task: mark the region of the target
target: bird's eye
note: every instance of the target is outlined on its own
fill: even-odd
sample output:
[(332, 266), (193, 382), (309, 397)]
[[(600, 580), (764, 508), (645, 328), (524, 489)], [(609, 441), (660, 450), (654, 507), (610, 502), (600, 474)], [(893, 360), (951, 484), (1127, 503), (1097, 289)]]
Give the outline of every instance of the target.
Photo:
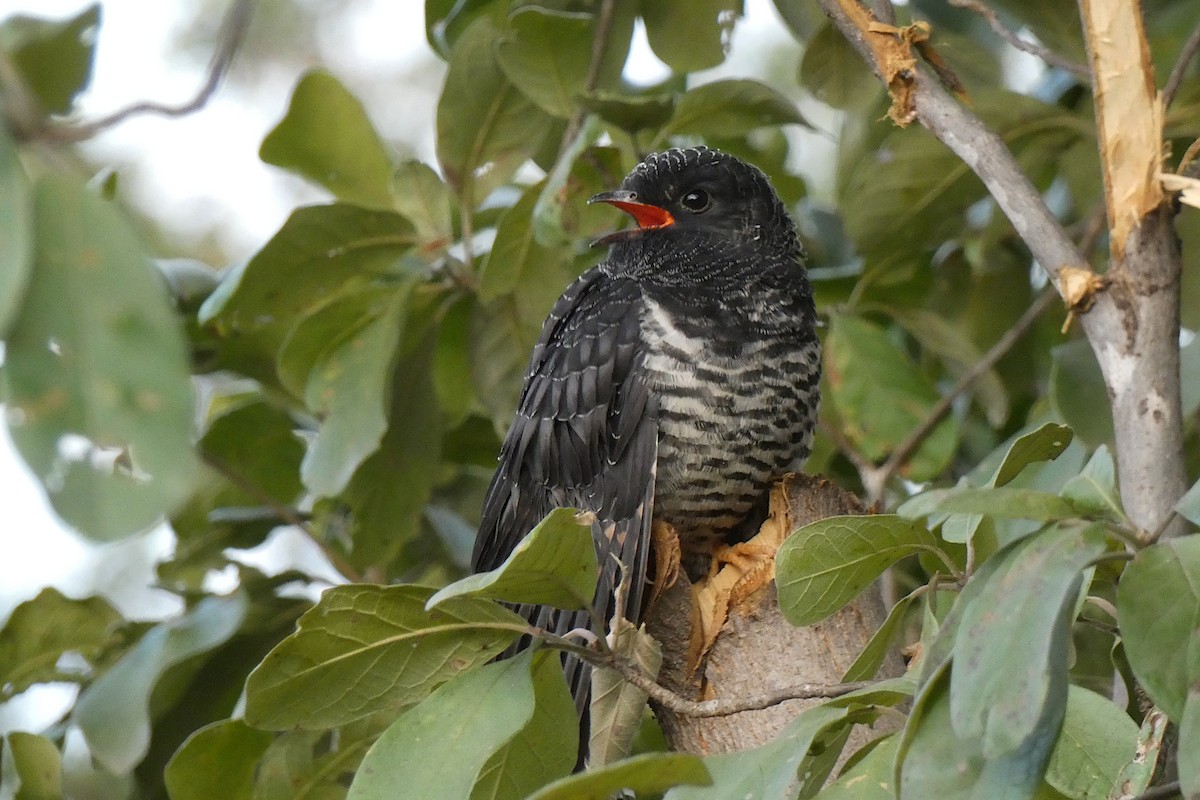
[(683, 207), (694, 213), (701, 213), (707, 210), (711, 205), (711, 199), (708, 193), (702, 190), (691, 190), (682, 196), (680, 201)]

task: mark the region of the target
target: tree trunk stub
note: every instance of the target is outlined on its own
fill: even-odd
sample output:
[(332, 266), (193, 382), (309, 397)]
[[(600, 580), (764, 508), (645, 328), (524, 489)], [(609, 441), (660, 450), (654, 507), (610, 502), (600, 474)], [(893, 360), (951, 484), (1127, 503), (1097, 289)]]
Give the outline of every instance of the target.
[[(657, 681), (685, 699), (699, 700), (757, 696), (771, 689), (807, 683), (837, 684), (887, 616), (877, 583), (843, 609), (817, 625), (796, 628), (781, 615), (773, 580), (733, 606), (698, 674), (688, 677), (692, 584), (682, 572), (677, 581), (658, 598), (646, 622), (649, 633), (662, 644), (663, 664)], [(690, 717), (651, 703), (672, 750), (707, 755), (749, 749), (769, 742), (801, 711), (824, 701), (820, 699), (794, 699), (772, 707), (718, 717)], [(787, 487), (795, 528), (832, 516), (867, 513), (859, 499), (822, 478), (798, 474)], [(885, 730), (882, 719), (874, 731), (856, 726), (845, 752), (852, 752)], [(894, 648), (876, 677), (894, 677), (904, 673), (904, 664)]]

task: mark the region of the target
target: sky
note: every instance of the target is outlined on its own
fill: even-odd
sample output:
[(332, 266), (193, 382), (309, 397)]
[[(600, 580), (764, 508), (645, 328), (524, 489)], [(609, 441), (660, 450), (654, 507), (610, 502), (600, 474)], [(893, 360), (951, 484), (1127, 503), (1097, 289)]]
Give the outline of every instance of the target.
[[(210, 235), (233, 261), (247, 258), (265, 242), (297, 205), (321, 201), (323, 193), (257, 159), (258, 143), (283, 115), (301, 66), (259, 74), (254, 89), (227, 84), (202, 111), (185, 118), (137, 117), (102, 134), (83, 146), (93, 161), (117, 167), (126, 198), (160, 220), (173, 238), (198, 242)], [(61, 527), (0, 424), (0, 621), (12, 606), (52, 584), (74, 597), (103, 592), (129, 617), (157, 617), (179, 606), (167, 594), (148, 588), (155, 559), (169, 552), (173, 538), (162, 528), (114, 545), (92, 546)], [(364, 0), (356, 13), (334, 17), (317, 38), (321, 61), (359, 95), (384, 138), (429, 163), (434, 163), (434, 114), (444, 66), (426, 46), (420, 0)], [(181, 26), (188, 0), (104, 0), (92, 82), (80, 100), (80, 119), (93, 119), (141, 99), (175, 104), (190, 99), (203, 81), (206, 62), (179, 59), (173, 34)], [(769, 0), (748, 0), (746, 17), (736, 27), (730, 61), (704, 78), (752, 73), (774, 44), (791, 41)], [(59, 19), (79, 13), (91, 0), (0, 0), (0, 20), (16, 12)], [(666, 71), (639, 34), (626, 67), (627, 76), (642, 83), (662, 79)], [(754, 47), (738, 46), (750, 38)]]

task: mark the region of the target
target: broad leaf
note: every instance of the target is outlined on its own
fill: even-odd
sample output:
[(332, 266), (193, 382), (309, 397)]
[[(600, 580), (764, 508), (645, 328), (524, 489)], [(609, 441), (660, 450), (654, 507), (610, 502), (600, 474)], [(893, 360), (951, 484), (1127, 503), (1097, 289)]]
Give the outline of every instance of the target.
[(240, 486), (253, 486), (254, 492), (238, 492), (242, 504), (259, 506), (271, 502), (286, 506), (294, 502), (302, 490), (298, 469), (304, 449), (295, 431), (297, 426), (287, 413), (259, 399), (248, 399), (232, 406), (210, 421), (199, 444), (200, 450), (206, 459), (218, 465), (224, 474), (232, 473)]
[(832, 23), (826, 21), (811, 39), (807, 41), (799, 69), (799, 82), (819, 100), (835, 108), (844, 109), (872, 102), (883, 88), (853, 47)]
[(788, 124), (809, 125), (794, 102), (766, 84), (749, 79), (728, 79), (701, 85), (686, 92), (677, 101), (672, 116), (659, 134), (660, 141), (674, 135), (733, 136), (744, 134), (761, 127)]
[[(591, 674), (592, 686), (590, 713), (589, 766), (603, 767), (629, 756), (632, 743), (642, 723), (648, 694), (628, 681), (616, 670), (605, 667), (593, 667)], [(611, 651), (645, 675), (657, 677), (663, 661), (661, 646), (643, 627), (637, 627), (618, 616), (612, 623), (613, 630), (607, 638)]]
[(583, 91), (590, 61), (593, 35), (593, 15), (586, 13), (556, 11), (537, 6), (525, 6), (517, 9), (508, 19), (510, 31), (497, 45), (495, 55), (504, 74), (527, 97), (548, 113), (565, 119), (571, 116), (576, 107), (575, 97)]
[(464, 597), (475, 597), (539, 605), (548, 605), (571, 610), (590, 608), (596, 588), (598, 569), (590, 522), (573, 509), (559, 508), (550, 512), (512, 551), (501, 566), (492, 571), (468, 576), (440, 590), (430, 598), (427, 608), (433, 609), (448, 599)]
[(555, 651), (543, 650), (534, 655), (532, 671), (535, 710), (526, 725), (490, 758), (480, 771), (469, 800), (522, 800), (545, 785), (570, 773), (576, 761), (578, 750), (578, 721), (573, 700), (565, 682), (559, 656)]
[(332, 588), (324, 593), (316, 606), (300, 618), (297, 631), (278, 645), (248, 677), (245, 720), (255, 727), (270, 730), (330, 728), (385, 709), (398, 709), (424, 698), (432, 689), (462, 671), (489, 660), (514, 641), (527, 624), (521, 618), (491, 602), (466, 598), (448, 600), (430, 613), (424, 607), (434, 590), (410, 585), (387, 586), (355, 585)]
[(685, 3), (673, 2), (656, 2), (652, 1), (640, 3), (640, 9), (650, 45), (656, 56), (678, 73), (685, 73), (716, 66), (725, 60), (727, 43), (737, 20), (743, 12), (743, 0), (691, 0)]
[(248, 603), (246, 596), (242, 592), (224, 597), (207, 597), (181, 617), (160, 623), (151, 628), (131, 651), (83, 691), (75, 705), (71, 720), (84, 734), (92, 757), (114, 774), (129, 771), (145, 757), (150, 746), (152, 694), (168, 669), (190, 658), (212, 650), (228, 641), (237, 631), (246, 615)]
[(832, 517), (809, 524), (792, 533), (779, 548), (776, 559), (777, 584), (781, 611), (793, 625), (807, 625), (815, 623), (836, 612), (866, 588), (886, 569), (901, 558), (922, 551), (936, 551), (936, 541), (923, 524), (888, 515)]
[(12, 436), (26, 462), (46, 488), (55, 509), (65, 521), (90, 537), (111, 541), (149, 528), (188, 496), (195, 466), (192, 444), (193, 397), (183, 333), (167, 297), (161, 277), (147, 259), (133, 229), (118, 210), (69, 177), (47, 173), (35, 187), (35, 262), (25, 302), (7, 340), (5, 368), (8, 381), (8, 420)]
[(710, 786), (711, 779), (703, 761), (699, 757), (690, 754), (657, 752), (635, 756), (598, 770), (579, 773), (556, 781), (530, 796), (527, 800), (608, 800), (623, 789), (642, 794), (652, 795), (677, 786)]
[(1188, 674), (1188, 652), (1193, 634), (1200, 626), (1200, 537), (1189, 536), (1158, 543), (1139, 552), (1134, 561), (1127, 566), (1117, 589), (1117, 606), (1119, 627), (1130, 666), (1152, 700), (1176, 723), (1182, 718), (1190, 680), (1196, 677)]
[(17, 783), (9, 788), (12, 792), (13, 800), (61, 800), (65, 797), (63, 786), (62, 758), (58, 749), (52, 741), (45, 737), (25, 732), (15, 731), (7, 735), (0, 743), (7, 746), (6, 760), (13, 770), (11, 774), (0, 774), (0, 783), (4, 777), (15, 779)]
[(838, 779), (826, 787), (816, 796), (816, 800), (895, 800), (894, 765), (900, 738), (893, 735), (887, 737), (873, 747), (869, 753), (839, 775)]
[(75, 97), (89, 85), (101, 15), (100, 3), (93, 3), (75, 16), (61, 21), (22, 16), (9, 17), (0, 28), (0, 46), (7, 52), (23, 83), (33, 94), (42, 110), (52, 114), (65, 115), (72, 111)]
[(1113, 439), (1112, 415), (1105, 383), (1090, 346), (1085, 339), (1078, 339), (1051, 349), (1052, 364), (1049, 382), (1049, 397), (1054, 409), (1084, 442), (1093, 447), (1111, 443)]
[(402, 163), (395, 169), (392, 180), (393, 208), (415, 225), (423, 256), (433, 256), (451, 243), (453, 234), (452, 215), (452, 196), (447, 186), (433, 169), (423, 162), (411, 160)]
[(1076, 598), (1085, 567), (1105, 550), (1106, 539), (1101, 527), (1058, 527), (1030, 537), (992, 558), (1003, 560), (997, 571), (984, 585), (975, 601), (965, 609), (954, 647), (955, 656), (950, 696), (954, 732), (979, 742), (981, 755), (992, 761), (1018, 752), (1048, 724), (1056, 729), (1065, 710), (1069, 643)]
[(1195, 525), (1200, 525), (1200, 481), (1196, 482), (1175, 505), (1175, 509), (1180, 515), (1184, 517)]
[(0, 129), (0, 263), (6, 265), (0, 271), (0, 339), (4, 338), (6, 331), (16, 316), (30, 278), (33, 255), (33, 222), (31, 188), (17, 155), (16, 147), (6, 130)]
[(1122, 768), (1135, 754), (1139, 728), (1124, 711), (1107, 698), (1077, 686), (1070, 686), (1063, 727), (1051, 755), (1045, 774), (1045, 781), (1067, 797), (1081, 799), (1106, 797), (1116, 784)]
[(931, 490), (918, 495), (902, 504), (897, 511), (900, 516), (911, 519), (938, 513), (975, 514), (1046, 521), (1075, 518), (1081, 515), (1081, 511), (1068, 499), (1044, 492), (1004, 487), (978, 489), (965, 487), (961, 488)]
[(286, 116), (265, 138), (260, 149), (260, 157), (267, 163), (292, 171), (327, 189), (340, 200), (369, 207), (387, 208), (391, 206), (391, 161), (359, 100), (330, 73), (315, 69), (305, 74), (296, 86)]
[[(343, 490), (361, 463), (377, 449), (387, 428), (393, 368), (407, 310), (409, 282), (405, 282), (368, 313), (360, 316), (351, 327), (341, 329), (328, 339), (308, 377), (304, 395), (306, 405), (321, 421), (316, 437), (308, 446), (301, 468), (301, 476), (307, 488), (317, 497), (334, 496)], [(295, 333), (285, 343), (284, 356), (296, 345)]]
[(495, 48), (501, 34), (489, 18), (481, 16), (473, 21), (454, 45), (437, 112), (437, 155), (443, 174), (468, 207), (472, 208), (484, 199), (490, 187), (506, 181), (521, 163), (531, 156), (549, 129), (551, 120), (514, 86), (505, 75), (496, 59)]
[(297, 209), (266, 245), (243, 268), (231, 271), (200, 309), (199, 319), (221, 335), (229, 366), (270, 383), (277, 381), (275, 360), (284, 341), (298, 322), (327, 303), (332, 295), (374, 285), (390, 285), (424, 273), (420, 261), (406, 259), (417, 240), (412, 224), (399, 214), (339, 203)]
[(1120, 497), (1116, 484), (1115, 463), (1106, 445), (1101, 445), (1093, 454), (1082, 471), (1066, 482), (1061, 491), (1061, 495), (1069, 500), (1078, 508), (1096, 514), (1104, 514), (1119, 520), (1124, 517)]
[[(846, 315), (835, 315), (825, 342), (825, 366), (832, 398), (842, 419), (845, 435), (869, 461), (883, 460), (924, 419), (940, 396), (935, 388), (888, 336), (885, 330), (863, 319)], [(952, 417), (939, 424), (918, 449), (903, 472), (911, 480), (926, 480), (939, 474), (952, 456), (957, 439), (957, 424)], [(879, 402), (879, 397), (888, 397), (888, 403)]]
[(799, 769), (815, 740), (830, 729), (846, 724), (849, 714), (846, 709), (827, 706), (816, 706), (804, 711), (785, 727), (774, 741), (750, 750), (706, 757), (703, 762), (712, 776), (712, 785), (704, 788), (677, 788), (669, 791), (663, 800), (724, 800), (728, 798), (754, 798), (758, 800), (791, 800), (803, 782)]
[(531, 676), (531, 651), (527, 650), (512, 658), (464, 673), (443, 685), (419, 704), (403, 713), (368, 751), (349, 790), (346, 800), (392, 800), (400, 786), (408, 796), (424, 798), (468, 798), (477, 775), (490, 759), (521, 731), (534, 714), (535, 692)]
[(271, 733), (252, 729), (240, 720), (222, 720), (193, 732), (167, 764), (164, 774), (164, 782), (171, 800), (203, 800), (217, 796), (230, 800), (251, 800), (259, 761), (274, 737)]
[(96, 596), (81, 600), (69, 599), (53, 588), (45, 588), (34, 598), (17, 605), (0, 631), (0, 698), (5, 700), (37, 683), (51, 682), (60, 679), (59, 661), (65, 653), (75, 653), (94, 664), (108, 646), (115, 643), (117, 625), (121, 619), (119, 612), (105, 599)]

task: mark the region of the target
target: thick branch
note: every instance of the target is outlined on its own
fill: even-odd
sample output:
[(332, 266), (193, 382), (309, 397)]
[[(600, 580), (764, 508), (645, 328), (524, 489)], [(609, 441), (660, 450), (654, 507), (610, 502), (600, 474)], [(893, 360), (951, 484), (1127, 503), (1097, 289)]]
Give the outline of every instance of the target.
[[(1137, 225), (1124, 225), (1127, 236), (1111, 290), (1096, 295), (1094, 305), (1081, 318), (1081, 325), (1102, 370), (1111, 397), (1122, 499), (1130, 519), (1145, 531), (1156, 531), (1184, 490), (1178, 360), (1178, 245), (1165, 207), (1144, 205), (1155, 192), (1154, 187), (1127, 197), (1115, 206), (1126, 218), (1137, 213)], [(1083, 267), (1087, 264), (999, 137), (976, 116), (947, 94), (929, 73), (919, 68), (912, 70), (905, 101), (911, 103), (916, 118), (976, 173), (1061, 295), (1060, 270), (1064, 266)], [(875, 59), (880, 49), (869, 15), (857, 0), (818, 0), (819, 4), (876, 75), (886, 82), (894, 80)], [(1147, 164), (1159, 164), (1140, 153), (1115, 178), (1118, 186), (1135, 185)], [(1098, 107), (1102, 101), (1105, 81), (1114, 75), (1114, 64), (1092, 57)], [(1184, 529), (1174, 523), (1166, 529), (1172, 535)], [(1104, 51), (1123, 58), (1129, 57), (1107, 46)], [(1161, 124), (1161, 104), (1157, 104), (1157, 124)], [(1121, 132), (1114, 121), (1111, 132)]]

